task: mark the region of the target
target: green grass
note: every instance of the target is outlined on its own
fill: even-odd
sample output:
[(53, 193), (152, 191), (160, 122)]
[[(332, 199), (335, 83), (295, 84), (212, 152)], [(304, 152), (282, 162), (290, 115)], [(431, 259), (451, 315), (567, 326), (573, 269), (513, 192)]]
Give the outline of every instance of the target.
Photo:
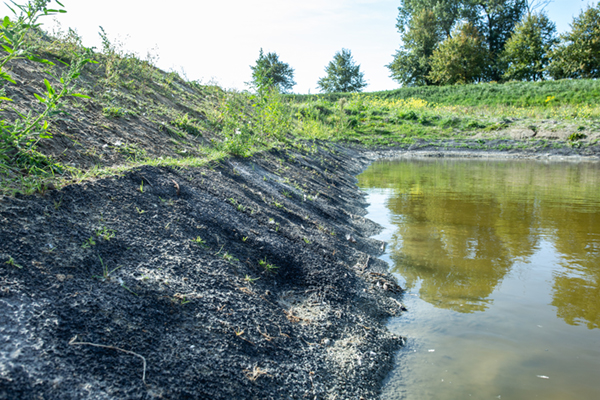
[[(316, 153), (316, 140), (358, 144), (375, 147), (420, 145), (423, 140), (435, 141), (447, 139), (466, 140), (481, 134), (498, 134), (515, 127), (535, 132), (543, 120), (554, 120), (575, 127), (570, 138), (571, 147), (590, 145), (585, 141), (600, 125), (600, 80), (569, 80), (529, 83), (523, 82), (495, 83), (439, 87), (410, 87), (387, 91), (360, 94), (284, 95), (271, 91), (253, 93), (225, 90), (215, 85), (186, 80), (174, 72), (165, 72), (155, 67), (152, 55), (143, 60), (137, 55), (126, 51), (103, 31), (101, 51), (85, 54), (92, 58), (71, 75), (77, 78), (77, 93), (74, 82), (66, 93), (88, 94), (92, 97), (83, 102), (76, 98), (58, 102), (66, 110), (97, 111), (106, 121), (107, 129), (128, 129), (139, 121), (146, 135), (159, 135), (170, 144), (160, 149), (146, 136), (135, 143), (108, 145), (104, 148), (77, 148), (81, 155), (98, 157), (94, 166), (79, 167), (70, 160), (59, 160), (43, 152), (41, 145), (56, 138), (51, 135), (22, 135), (10, 140), (6, 133), (0, 144), (0, 194), (35, 193), (90, 179), (118, 175), (142, 165), (163, 166), (178, 168), (203, 167), (227, 157), (246, 157), (275, 148), (294, 148), (306, 153)], [(75, 62), (74, 53), (84, 53), (80, 38), (72, 31), (54, 37), (32, 30), (27, 42), (31, 49), (56, 63), (39, 70), (41, 80), (46, 76), (55, 84), (48, 72), (60, 77), (65, 70), (60, 61)], [(48, 113), (41, 118), (49, 121), (46, 132), (58, 132), (54, 114)], [(118, 157), (119, 164), (101, 158), (102, 154), (109, 151)], [(7, 115), (2, 123), (15, 125), (19, 121)], [(565, 146), (565, 143), (548, 142), (547, 147)], [(468, 142), (465, 147), (476, 148), (480, 144)], [(75, 142), (79, 139), (76, 133), (67, 136)], [(283, 204), (273, 200), (273, 206), (284, 208)], [(140, 194), (146, 190), (142, 181), (139, 187)], [(242, 205), (234, 204), (241, 212), (247, 208)], [(283, 191), (285, 197), (293, 197), (291, 192)], [(53, 87), (48, 83), (48, 93), (53, 93)], [(32, 107), (25, 101), (20, 107)]]
[[(535, 82), (509, 82), (501, 84), (493, 83), (486, 83), (465, 85), (439, 86), (406, 87), (393, 90), (367, 93), (367, 96), (382, 99), (422, 99), (434, 104), (446, 105), (479, 107), (484, 106), (514, 106), (518, 107), (541, 106), (545, 105), (548, 97), (552, 97), (551, 102), (556, 105), (590, 105), (600, 103), (600, 80), (579, 79), (577, 80), (566, 80)], [(288, 95), (296, 102), (304, 102), (311, 98), (317, 97), (325, 101), (334, 102), (342, 98), (350, 98), (352, 95), (341, 93), (315, 95)]]

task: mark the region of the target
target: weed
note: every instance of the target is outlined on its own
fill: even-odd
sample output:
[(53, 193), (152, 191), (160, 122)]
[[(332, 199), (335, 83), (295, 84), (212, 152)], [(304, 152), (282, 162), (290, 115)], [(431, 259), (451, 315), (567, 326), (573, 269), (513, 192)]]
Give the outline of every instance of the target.
[(115, 230), (109, 229), (105, 227), (102, 227), (95, 232), (97, 237), (99, 237), (105, 240), (106, 241), (108, 241), (115, 236), (116, 232)]
[(91, 247), (96, 245), (96, 243), (92, 235), (91, 237), (83, 242), (81, 246), (83, 249), (87, 249)]
[(126, 144), (116, 147), (117, 152), (121, 154), (126, 157), (129, 161), (134, 162), (139, 162), (143, 161), (147, 158), (147, 154), (146, 150), (140, 148), (135, 144)]
[(62, 195), (58, 202), (55, 199), (53, 203), (54, 205), (55, 210), (57, 210), (61, 207), (63, 198)]
[(114, 106), (107, 106), (103, 108), (102, 112), (105, 117), (114, 119), (115, 118), (120, 118), (132, 114), (131, 112), (123, 108)]
[(207, 247), (207, 245), (206, 241), (199, 236), (195, 237), (197, 238), (191, 239), (191, 241), (203, 247)]
[(568, 140), (570, 142), (574, 142), (583, 139), (587, 138), (587, 135), (584, 134), (580, 132), (576, 132), (569, 135)]
[(111, 279), (111, 274), (115, 271), (121, 268), (121, 266), (118, 266), (111, 270), (109, 270), (108, 266), (105, 264), (100, 256), (98, 256), (102, 267), (102, 276), (94, 276), (94, 277), (102, 280), (103, 281), (107, 281)]
[(281, 203), (280, 203), (277, 201), (273, 199), (272, 202), (273, 200), (273, 205), (278, 208), (282, 208), (285, 206)]
[(5, 263), (5, 264), (16, 267), (17, 268), (21, 269), (24, 267), (22, 266), (16, 262), (12, 256), (9, 256), (9, 258)]
[(255, 281), (261, 279), (259, 278), (253, 278), (248, 275), (246, 275), (244, 279), (247, 282), (251, 284), (255, 282)]
[(178, 128), (187, 133), (196, 135), (200, 135), (200, 130), (197, 125), (198, 121), (191, 118), (189, 116), (186, 112), (185, 114), (180, 115), (174, 119), (170, 121), (170, 124)]
[(264, 259), (260, 259), (259, 262), (259, 264), (266, 272), (270, 272), (275, 273), (276, 271), (279, 267), (272, 264), (268, 263), (266, 257)]
[(237, 262), (240, 260), (234, 257), (234, 256), (227, 252), (225, 252), (222, 256), (223, 259), (229, 263)]

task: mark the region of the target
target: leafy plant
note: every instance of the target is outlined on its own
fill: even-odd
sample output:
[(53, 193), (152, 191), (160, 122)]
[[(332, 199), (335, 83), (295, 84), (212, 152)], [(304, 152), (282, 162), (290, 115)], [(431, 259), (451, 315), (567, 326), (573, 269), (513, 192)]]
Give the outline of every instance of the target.
[(5, 263), (5, 264), (16, 267), (17, 268), (22, 269), (23, 267), (15, 261), (13, 257), (11, 256), (9, 256), (9, 258)]
[(199, 236), (198, 236), (195, 238), (190, 240), (197, 244), (203, 247), (207, 247), (207, 245), (206, 241)]
[(96, 231), (96, 236), (108, 241), (115, 236), (116, 232), (115, 230), (109, 229), (106, 227), (102, 227)]
[(266, 257), (264, 259), (260, 259), (259, 261), (259, 265), (267, 272), (276, 272), (276, 271), (279, 267), (272, 264), (268, 263)]
[(174, 119), (170, 121), (170, 124), (178, 128), (187, 133), (196, 135), (200, 135), (200, 130), (197, 125), (198, 121), (191, 118), (186, 112), (185, 114), (181, 114)]
[[(9, 109), (15, 117), (11, 120), (5, 118), (0, 121), (0, 170), (10, 170), (12, 165), (22, 168), (34, 168), (60, 172), (60, 168), (36, 150), (39, 140), (51, 138), (52, 134), (48, 131), (50, 119), (61, 112), (66, 97), (90, 98), (88, 96), (75, 91), (75, 83), (86, 64), (93, 63), (90, 49), (85, 49), (82, 53), (75, 55), (72, 62), (60, 77), (49, 75), (59, 86), (52, 85), (48, 79), (44, 79), (45, 93), (33, 93), (42, 108), (41, 112), (33, 108), (25, 114), (13, 108)], [(65, 12), (64, 9), (48, 9), (49, 0), (32, 0), (24, 4), (12, 3), (14, 8), (8, 6), (15, 16), (14, 21), (6, 16), (0, 26), (0, 45), (5, 51), (0, 58), (0, 80), (13, 84), (18, 84), (4, 68), (11, 61), (24, 58), (34, 62), (45, 64), (51, 67), (54, 63), (35, 54), (36, 45), (27, 38), (31, 31), (39, 29), (39, 18)], [(13, 101), (6, 97), (4, 87), (0, 91), (0, 111), (5, 111), (4, 103)], [(58, 5), (62, 6), (61, 2), (55, 1)]]
[(87, 249), (91, 247), (96, 245), (96, 243), (92, 235), (91, 237), (83, 242), (81, 246), (83, 249)]

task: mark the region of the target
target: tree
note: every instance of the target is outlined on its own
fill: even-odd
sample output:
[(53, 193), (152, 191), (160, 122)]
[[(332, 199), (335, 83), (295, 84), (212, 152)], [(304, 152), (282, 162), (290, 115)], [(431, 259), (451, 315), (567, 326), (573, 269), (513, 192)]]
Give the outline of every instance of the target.
[(428, 76), (433, 82), (444, 85), (449, 84), (462, 84), (471, 83), (483, 80), (486, 71), (487, 63), (487, 49), (477, 29), (469, 23), (464, 23), (453, 31), (453, 35), (440, 44), (431, 57), (431, 71)]
[(294, 75), (294, 69), (287, 64), (279, 60), (279, 56), (275, 53), (267, 53), (265, 56), (261, 47), (258, 60), (256, 62), (256, 66), (251, 66), (252, 72), (252, 80), (251, 84), (258, 89), (273, 87), (283, 93), (290, 91), (296, 83), (293, 79)]
[(506, 66), (501, 56), (507, 41), (510, 37), (516, 25), (521, 19), (530, 4), (525, 0), (465, 0), (465, 3), (470, 3), (465, 6), (464, 17), (477, 28), (486, 43), (488, 56), (489, 64), (486, 80), (499, 81), (504, 73)]
[[(505, 66), (501, 57), (504, 47), (514, 28), (530, 5), (527, 0), (402, 0), (396, 27), (402, 36), (403, 46), (395, 55), (393, 62), (386, 66), (392, 71), (391, 77), (402, 83), (412, 85), (426, 85), (434, 83), (430, 78), (433, 50), (443, 41), (451, 37), (453, 30), (457, 25), (467, 22), (476, 27), (482, 40), (486, 44), (489, 66), (486, 70), (485, 80), (500, 80), (504, 72)], [(538, 3), (544, 3), (548, 0), (532, 0), (534, 8), (539, 7)]]
[(397, 51), (392, 62), (386, 66), (391, 70), (391, 77), (403, 85), (414, 86), (429, 85), (433, 83), (428, 77), (429, 72), (431, 71), (430, 58), (434, 50), (443, 37), (442, 28), (438, 25), (436, 17), (434, 12), (429, 10), (421, 10), (409, 22), (408, 28), (403, 35), (403, 47)]
[(590, 6), (577, 17), (576, 17), (571, 25), (571, 31), (560, 36), (560, 43), (554, 50), (551, 55), (552, 61), (548, 68), (550, 74), (554, 79), (569, 78), (600, 78), (600, 3), (595, 7)]
[(546, 73), (546, 69), (550, 62), (550, 54), (552, 47), (557, 41), (555, 24), (543, 13), (535, 14), (530, 13), (517, 25), (512, 35), (506, 43), (502, 57), (508, 66), (504, 74), (504, 78), (511, 80), (524, 80), (531, 81), (544, 80)]
[(337, 52), (332, 60), (325, 69), (327, 75), (319, 79), (318, 83), (318, 87), (321, 91), (329, 93), (342, 92), (360, 92), (367, 84), (364, 79), (364, 73), (360, 72), (360, 65), (356, 65), (351, 54), (350, 50), (342, 49), (341, 52)]

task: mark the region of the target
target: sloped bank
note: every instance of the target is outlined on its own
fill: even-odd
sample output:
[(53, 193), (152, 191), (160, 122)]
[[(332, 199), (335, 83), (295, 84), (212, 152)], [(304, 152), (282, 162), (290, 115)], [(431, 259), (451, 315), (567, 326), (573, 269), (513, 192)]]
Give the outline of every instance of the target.
[(183, 169), (144, 167), (114, 178), (97, 180), (34, 196), (4, 197), (0, 202), (0, 399), (112, 399), (170, 398), (175, 399), (282, 399), (353, 399), (378, 397), (381, 382), (392, 367), (394, 354), (403, 340), (385, 330), (385, 318), (401, 313), (400, 290), (376, 255), (382, 252), (384, 244), (370, 238), (380, 227), (363, 218), (365, 201), (353, 178), (371, 161), (358, 151), (332, 145), (306, 154), (291, 150), (261, 154), (247, 160), (231, 159), (205, 168)]

